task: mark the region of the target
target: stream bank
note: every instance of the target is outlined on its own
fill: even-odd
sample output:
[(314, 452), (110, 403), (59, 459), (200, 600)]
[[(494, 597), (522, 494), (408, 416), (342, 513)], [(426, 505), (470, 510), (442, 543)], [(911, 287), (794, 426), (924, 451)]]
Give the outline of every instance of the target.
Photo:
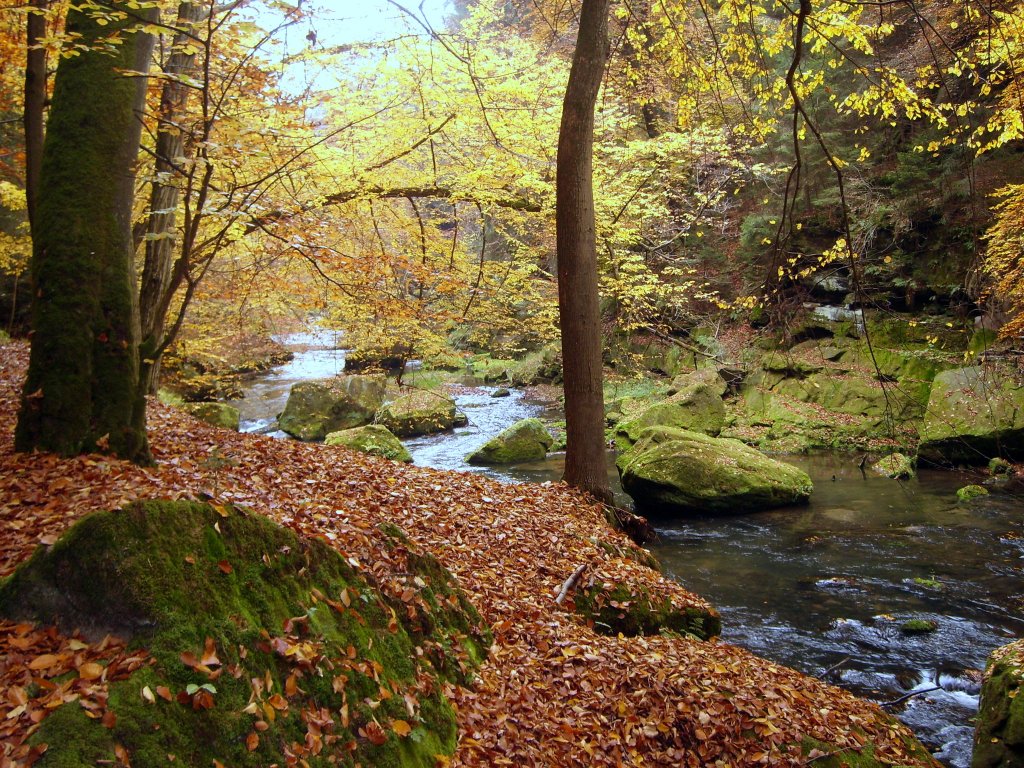
[[(979, 685), (978, 672), (990, 651), (1023, 633), (1021, 574), (1024, 538), (1017, 499), (995, 495), (959, 503), (956, 489), (979, 480), (976, 472), (923, 470), (907, 482), (861, 472), (850, 453), (785, 457), (812, 476), (816, 488), (809, 505), (743, 516), (656, 521), (660, 540), (651, 547), (671, 577), (710, 600), (723, 614), (723, 637), (760, 655), (829, 680), (875, 701), (889, 701), (935, 686), (940, 690), (912, 695), (895, 710), (948, 766), (967, 768)], [(510, 424), (527, 417), (561, 418), (551, 399), (532, 398), (529, 390), (513, 389), (509, 397), (492, 398), (496, 386), (466, 380), (449, 391), (470, 420), (466, 427), (404, 441), (418, 465), (480, 473), (505, 482), (555, 482), (561, 477), (563, 454), (554, 453), (541, 462), (503, 467), (469, 467), (464, 455)], [(257, 432), (272, 427), (271, 409), (281, 409), (291, 383), (343, 371), (343, 350), (333, 349), (333, 338), (302, 338), (293, 361), (255, 380), (239, 405), (245, 415), (242, 428)], [(936, 623), (934, 633), (907, 635), (901, 625), (912, 618)], [(612, 460), (609, 473), (618, 488)]]

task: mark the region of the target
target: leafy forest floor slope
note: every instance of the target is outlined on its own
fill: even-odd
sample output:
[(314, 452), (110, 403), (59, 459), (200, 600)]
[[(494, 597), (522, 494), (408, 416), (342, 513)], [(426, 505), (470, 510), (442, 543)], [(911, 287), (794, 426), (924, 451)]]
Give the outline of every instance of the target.
[[(372, 574), (379, 523), (395, 522), (454, 573), (493, 630), (494, 646), (474, 687), (449, 691), (458, 712), (460, 740), (452, 765), (711, 765), (715, 764), (838, 765), (840, 759), (860, 765), (935, 765), (904, 728), (874, 705), (727, 644), (671, 633), (632, 637), (601, 635), (567, 603), (557, 605), (553, 596), (579, 565), (588, 566), (579, 586), (613, 591), (617, 585), (671, 602), (673, 609), (714, 613), (705, 602), (641, 563), (643, 555), (624, 537), (606, 528), (601, 510), (563, 486), (502, 485), (476, 476), (409, 467), (335, 448), (221, 431), (153, 401), (148, 418), (156, 466), (144, 468), (96, 454), (65, 460), (49, 455), (12, 453), (12, 432), (28, 353), (24, 344), (0, 346), (0, 551), (0, 575), (8, 575), (37, 545), (50, 543), (75, 520), (90, 511), (117, 508), (136, 498), (194, 498), (208, 495), (221, 502), (244, 505), (303, 534), (324, 539)], [(28, 680), (48, 668), (34, 660), (67, 644), (54, 631), (36, 632), (2, 621), (0, 637), (0, 754), (20, 743), (43, 713), (23, 696)], [(108, 659), (116, 646), (88, 646), (79, 640), (70, 644), (82, 654)]]

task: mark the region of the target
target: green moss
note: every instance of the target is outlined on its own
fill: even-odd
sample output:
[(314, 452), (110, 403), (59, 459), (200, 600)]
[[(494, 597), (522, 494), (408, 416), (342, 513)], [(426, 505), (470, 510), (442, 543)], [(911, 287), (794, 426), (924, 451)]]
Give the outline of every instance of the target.
[(912, 635), (925, 634), (929, 634), (936, 631), (938, 627), (938, 623), (932, 620), (918, 619), (912, 619), (904, 622), (901, 626), (901, 631), (905, 634)]
[(410, 463), (414, 460), (399, 439), (385, 427), (375, 424), (329, 433), (325, 439), (325, 445), (340, 445), (360, 452), (378, 456), (396, 461)]
[(466, 461), (470, 464), (496, 465), (542, 460), (555, 441), (539, 419), (528, 418), (519, 421), (507, 428), (476, 450), (466, 456)]
[(376, 422), (385, 427), (398, 437), (410, 437), (441, 432), (452, 429), (455, 424), (457, 412), (454, 400), (442, 393), (423, 390), (416, 390), (400, 396), (380, 409), (376, 416)]
[[(310, 766), (355, 765), (433, 766), (435, 753), (451, 752), (455, 745), (454, 715), (441, 693), (440, 680), (467, 680), (491, 643), (485, 627), (451, 577), (432, 557), (416, 552), (396, 528), (388, 538), (389, 546), (403, 548), (402, 578), (421, 580), (422, 610), (410, 611), (399, 593), (373, 581), (320, 540), (305, 540), (261, 517), (233, 508), (186, 502), (145, 502), (82, 519), (49, 550), (40, 550), (0, 588), (0, 612), (6, 617), (54, 622), (99, 636), (109, 632), (124, 636), (151, 654), (155, 662), (110, 687), (109, 707), (118, 718), (113, 730), (76, 716), (77, 704), (65, 705), (43, 722), (34, 740), (51, 745), (38, 766), (84, 765), (76, 756), (110, 749), (111, 739), (125, 747), (136, 765), (161, 765), (171, 753), (183, 765), (206, 765), (213, 757), (231, 766), (259, 766), (283, 762), (284, 751), (306, 749), (308, 711), (324, 712), (335, 722), (321, 736), (335, 745), (304, 755)], [(197, 710), (179, 700), (147, 702), (140, 692), (166, 685), (174, 696), (205, 683), (213, 687), (213, 708)], [(214, 679), (181, 654), (202, 655), (209, 637), (225, 672)], [(384, 743), (376, 746), (358, 732), (373, 720), (383, 727)], [(251, 753), (245, 743), (258, 717), (269, 724)], [(406, 720), (414, 730), (403, 739), (388, 727), (394, 719)], [(275, 693), (286, 697), (286, 706), (268, 713), (263, 704)], [(407, 712), (406, 694), (418, 703), (415, 717)], [(339, 712), (347, 706), (351, 721), (344, 723)], [(255, 700), (257, 712), (244, 711)], [(285, 686), (290, 677), (299, 690)]]
[(238, 431), (240, 418), (239, 410), (229, 404), (214, 402), (193, 403), (183, 404), (182, 408), (196, 418), (215, 426), (234, 431)]
[(1021, 640), (993, 651), (988, 663), (982, 688), (976, 730), (972, 768), (1010, 768), (1024, 765), (1024, 696), (1019, 695), (1024, 674), (1021, 669), (1024, 656), (1024, 645)]
[[(799, 745), (800, 753), (818, 768), (905, 768), (887, 761), (883, 761), (876, 757), (874, 747), (867, 743), (860, 751), (838, 748), (834, 745), (806, 736)], [(918, 741), (904, 737), (903, 742), (905, 747), (914, 758), (929, 763), (936, 763), (929, 753)]]
[(958, 499), (963, 502), (969, 501), (980, 496), (989, 495), (989, 491), (984, 487), (976, 484), (972, 484), (963, 487), (957, 490), (956, 494)]
[(665, 630), (694, 635), (702, 640), (719, 635), (721, 631), (721, 622), (717, 612), (695, 608), (679, 609), (675, 608), (668, 597), (653, 596), (644, 586), (621, 584), (609, 585), (599, 584), (590, 587), (577, 590), (574, 600), (576, 612), (592, 621), (596, 630), (605, 634), (631, 636), (657, 634)]

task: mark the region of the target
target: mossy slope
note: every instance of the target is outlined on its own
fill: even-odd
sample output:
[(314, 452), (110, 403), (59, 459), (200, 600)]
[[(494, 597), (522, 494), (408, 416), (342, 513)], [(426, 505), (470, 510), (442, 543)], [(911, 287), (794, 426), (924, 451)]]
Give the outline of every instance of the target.
[[(123, 746), (135, 765), (164, 765), (171, 755), (183, 765), (263, 766), (303, 760), (309, 765), (434, 766), (436, 754), (453, 752), (456, 734), (454, 713), (442, 693), (446, 680), (465, 680), (490, 643), (479, 617), (442, 567), (401, 540), (403, 573), (383, 586), (323, 542), (304, 539), (260, 516), (237, 509), (191, 502), (145, 502), (83, 518), (49, 550), (40, 550), (0, 588), (0, 615), (79, 628), (97, 637), (109, 632), (128, 637), (153, 656), (153, 663), (110, 687), (108, 709), (117, 717), (112, 729), (86, 717), (77, 702), (63, 705), (47, 718), (33, 738), (50, 746), (38, 766), (78, 766), (115, 758), (115, 745)], [(387, 547), (395, 548), (400, 531), (385, 531)]]

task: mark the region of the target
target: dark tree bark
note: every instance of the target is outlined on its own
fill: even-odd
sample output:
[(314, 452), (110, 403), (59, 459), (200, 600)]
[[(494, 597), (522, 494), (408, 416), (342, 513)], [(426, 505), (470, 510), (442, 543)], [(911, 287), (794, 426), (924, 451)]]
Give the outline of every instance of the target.
[[(36, 46), (45, 36), (45, 17), (39, 13), (29, 12), (26, 27), (27, 56), (24, 83), (24, 100), (23, 123), (25, 139), (25, 176), (27, 208), (30, 230), (34, 225), (36, 200), (38, 192), (44, 137), (44, 119), (47, 81), (46, 73), (47, 61), (45, 49)], [(48, 0), (33, 0), (30, 4), (31, 9), (44, 10)]]
[(145, 401), (138, 389), (138, 311), (131, 222), (135, 165), (141, 130), (140, 112), (144, 105), (146, 78), (125, 73), (147, 71), (153, 43), (152, 36), (129, 32), (114, 53), (91, 50), (93, 43), (117, 29), (138, 22), (138, 17), (101, 26), (86, 13), (70, 11), (66, 29), (91, 47), (76, 57), (62, 59), (58, 67), (43, 153), (40, 182), (36, 204), (32, 266), (33, 301), (31, 358), (15, 437), (17, 450), (41, 449), (67, 455), (99, 449), (136, 461), (150, 460), (145, 428)]
[(179, 31), (174, 35), (171, 52), (163, 68), (164, 80), (162, 85), (158, 128), (155, 149), (154, 180), (151, 187), (145, 243), (145, 255), (140, 288), (140, 388), (144, 394), (155, 394), (158, 383), (161, 356), (171, 340), (165, 337), (165, 323), (169, 306), (184, 277), (182, 269), (173, 270), (177, 250), (176, 229), (182, 168), (178, 165), (187, 152), (181, 125), (190, 89), (180, 78), (195, 67), (196, 54), (184, 46), (191, 41), (188, 33), (201, 14), (201, 6), (186, 2), (179, 5), (177, 23)]
[(602, 353), (592, 169), (592, 154), (595, 106), (609, 52), (608, 21), (609, 0), (583, 0), (578, 37), (562, 111), (557, 159), (556, 210), (559, 312), (562, 342), (567, 441), (565, 481), (604, 502), (610, 501), (604, 428)]

